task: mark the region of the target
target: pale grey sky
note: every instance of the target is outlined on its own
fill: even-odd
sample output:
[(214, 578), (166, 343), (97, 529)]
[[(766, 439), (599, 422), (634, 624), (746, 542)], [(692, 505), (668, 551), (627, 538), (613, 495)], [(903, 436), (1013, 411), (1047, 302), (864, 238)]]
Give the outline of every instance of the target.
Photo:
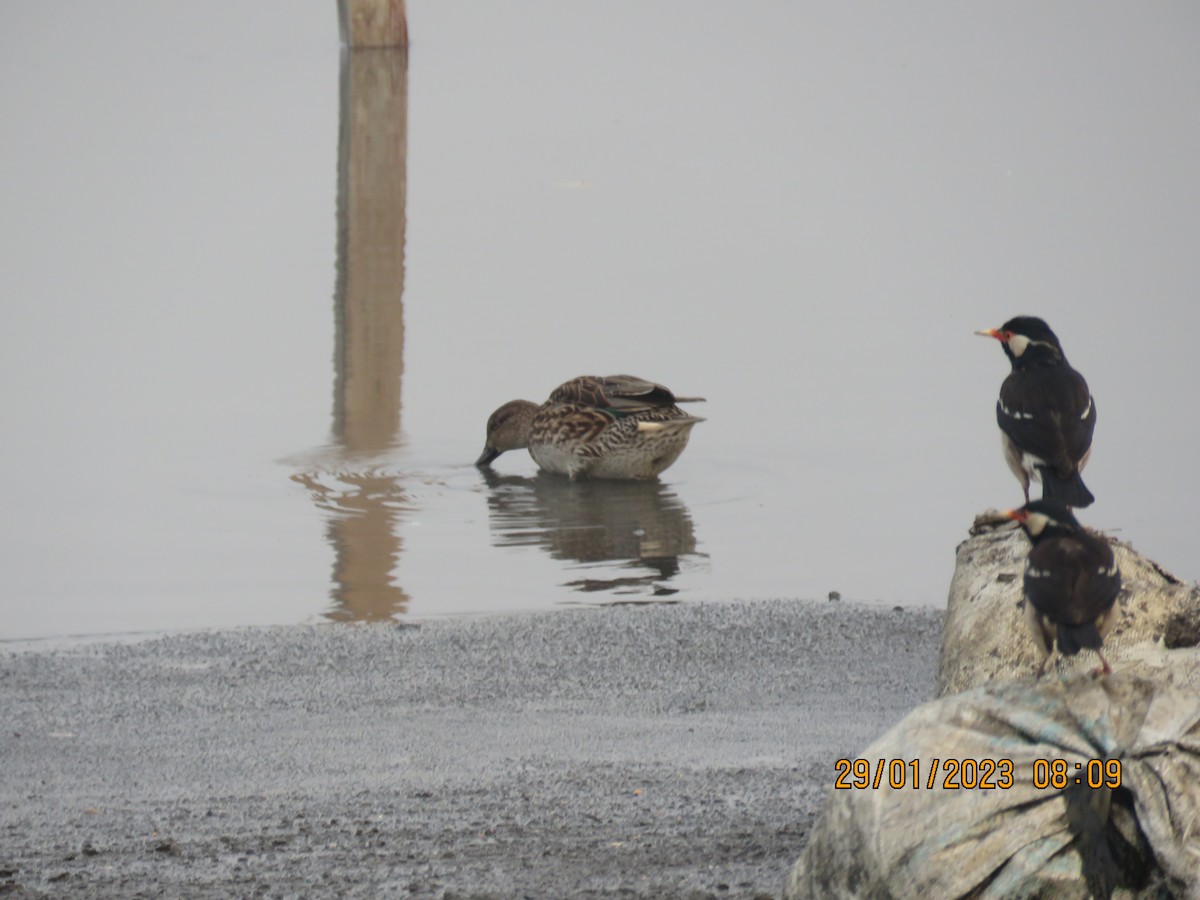
[[(1020, 490), (1002, 462), (992, 408), (1007, 365), (998, 347), (971, 334), (1022, 312), (1046, 317), (1094, 391), (1100, 416), (1087, 481), (1099, 500), (1081, 519), (1120, 534), (1185, 578), (1200, 577), (1195, 524), (1200, 246), (1200, 8), (1182, 4), (738, 3), (411, 2), (404, 448), (382, 463), (412, 484), (404, 553), (395, 569), (418, 614), (562, 603), (563, 561), (494, 547), (474, 460), (489, 411), (516, 395), (536, 399), (573, 374), (629, 371), (709, 399), (689, 450), (663, 478), (691, 512), (702, 558), (677, 577), (683, 598), (843, 595), (899, 603), (943, 603), (957, 544), (976, 511), (1019, 503)], [(304, 620), (326, 608), (330, 560), (320, 514), (288, 478), (287, 460), (327, 441), (331, 399), (339, 51), (333, 3), (175, 4), (8, 5), (0, 15), (0, 111), (5, 164), (0, 171), (0, 286), (10, 323), (0, 334), (9, 494), (0, 534), (5, 635)], [(531, 473), (532, 462), (509, 453), (497, 468)]]

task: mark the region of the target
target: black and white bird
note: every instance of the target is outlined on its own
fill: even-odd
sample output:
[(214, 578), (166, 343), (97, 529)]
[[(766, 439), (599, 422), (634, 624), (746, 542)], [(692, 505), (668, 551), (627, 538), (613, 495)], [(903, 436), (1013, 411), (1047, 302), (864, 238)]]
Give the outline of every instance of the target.
[(1086, 507), (1095, 501), (1080, 475), (1090, 456), (1097, 411), (1084, 377), (1069, 365), (1056, 335), (1042, 319), (1023, 315), (1009, 320), (1000, 329), (986, 329), (975, 333), (998, 339), (1013, 368), (1002, 384), (996, 411), (1006, 461), (1022, 486), (1027, 504), (1031, 478), (1043, 482), (1043, 499), (1058, 500), (1071, 507)]
[(1051, 500), (1039, 500), (1005, 513), (1004, 517), (1018, 521), (1033, 545), (1025, 561), (1024, 584), (1027, 623), (1044, 654), (1036, 675), (1042, 677), (1055, 644), (1063, 656), (1073, 656), (1084, 648), (1095, 650), (1103, 666), (1093, 674), (1110, 673), (1111, 669), (1102, 652), (1103, 636), (1116, 620), (1116, 602), (1121, 586), (1121, 577), (1111, 546), (1103, 538), (1084, 530), (1067, 505)]

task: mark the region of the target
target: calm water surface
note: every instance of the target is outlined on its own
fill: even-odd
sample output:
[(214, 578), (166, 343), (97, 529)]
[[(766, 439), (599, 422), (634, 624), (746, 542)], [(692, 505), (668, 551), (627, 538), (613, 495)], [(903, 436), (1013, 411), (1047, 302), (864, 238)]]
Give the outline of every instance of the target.
[[(441, 3), (410, 0), (411, 53), (340, 56), (333, 3), (159, 5), (118, 2), (7, 8), (0, 31), (0, 291), (6, 311), (0, 339), (6, 492), (0, 535), (0, 640), (271, 623), (374, 620), (594, 604), (824, 596), (907, 604), (943, 604), (958, 543), (976, 512), (1022, 498), (1001, 457), (992, 404), (1008, 366), (996, 344), (971, 335), (1023, 311), (1047, 317), (1095, 393), (1100, 419), (1087, 480), (1099, 501), (1080, 518), (1118, 533), (1188, 580), (1200, 576), (1195, 524), (1200, 246), (1200, 8), (1081, 3), (970, 8), (951, 3), (877, 4)], [(538, 474), (526, 454), (507, 453), (486, 473), (473, 468), (489, 412), (513, 397), (539, 400), (569, 376), (629, 372), (708, 398), (687, 452), (655, 484), (572, 484)]]

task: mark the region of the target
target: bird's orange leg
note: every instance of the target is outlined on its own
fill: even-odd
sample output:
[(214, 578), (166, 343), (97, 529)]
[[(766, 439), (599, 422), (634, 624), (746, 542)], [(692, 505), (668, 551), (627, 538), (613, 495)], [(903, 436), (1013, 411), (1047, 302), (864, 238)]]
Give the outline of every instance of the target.
[(1097, 649), (1096, 652), (1101, 661), (1102, 667), (1095, 668), (1090, 674), (1092, 678), (1097, 678), (1103, 675), (1107, 675), (1112, 673), (1112, 669), (1100, 649)]

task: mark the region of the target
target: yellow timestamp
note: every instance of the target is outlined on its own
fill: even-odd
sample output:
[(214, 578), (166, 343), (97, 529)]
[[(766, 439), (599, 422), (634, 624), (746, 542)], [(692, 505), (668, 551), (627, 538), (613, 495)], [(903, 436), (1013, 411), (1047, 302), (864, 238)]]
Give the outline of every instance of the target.
[[(1005, 790), (1013, 788), (1017, 782), (1017, 767), (1011, 759), (966, 758), (894, 759), (842, 759), (835, 761), (835, 789), (879, 789), (886, 786), (892, 789)], [(1121, 786), (1121, 761), (1117, 759), (1078, 761), (1037, 759), (1033, 761), (1029, 777), (1032, 788), (1062, 790), (1070, 784), (1084, 785), (1097, 789), (1102, 787), (1117, 788)]]
[(1085, 785), (1092, 789), (1109, 788), (1113, 789), (1121, 787), (1122, 779), (1121, 759), (1111, 758), (1071, 762), (1060, 759), (1048, 760), (1040, 759), (1033, 761), (1032, 772), (1032, 786), (1038, 789), (1063, 789), (1070, 785)]

